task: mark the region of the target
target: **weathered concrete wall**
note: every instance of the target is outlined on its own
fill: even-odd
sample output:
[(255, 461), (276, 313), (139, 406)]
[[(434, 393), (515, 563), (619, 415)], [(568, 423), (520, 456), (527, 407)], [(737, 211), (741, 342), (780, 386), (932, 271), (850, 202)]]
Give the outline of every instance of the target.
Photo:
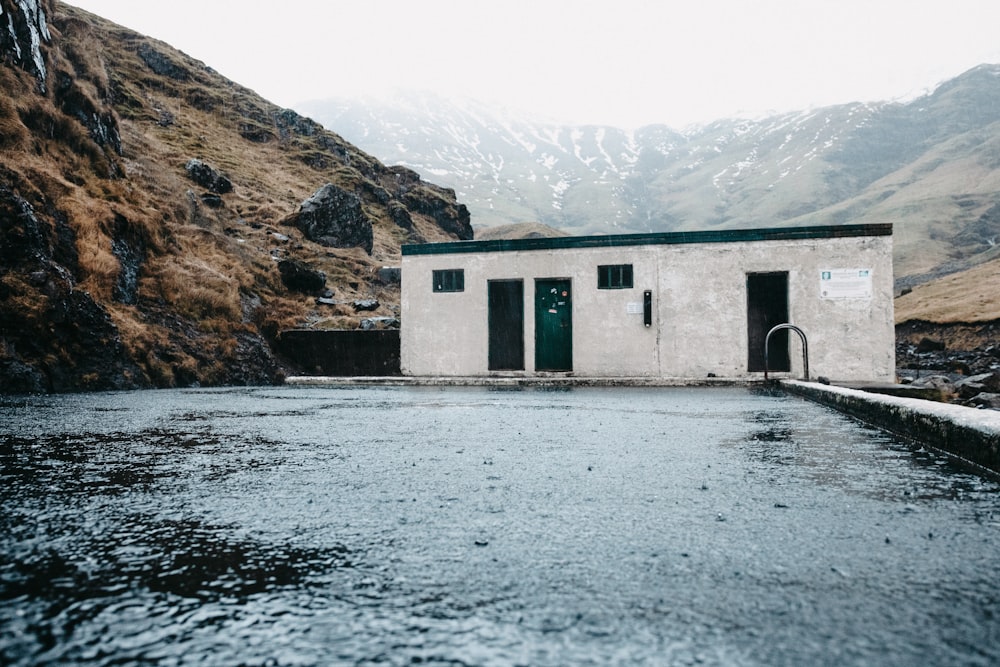
[(949, 453), (1000, 474), (1000, 412), (972, 408), (917, 399), (875, 394), (858, 390), (785, 379), (782, 384), (787, 390), (827, 405), (872, 425)]
[[(659, 259), (659, 311), (661, 373), (685, 377), (701, 377), (710, 372), (722, 377), (744, 377), (747, 373), (748, 324), (746, 283), (748, 274), (788, 271), (788, 319), (808, 335), (810, 373), (842, 380), (892, 381), (895, 377), (895, 344), (892, 297), (891, 237), (861, 237), (682, 246), (666, 246)], [(873, 270), (871, 299), (823, 299), (820, 294), (820, 270), (843, 267), (865, 267)], [(793, 377), (803, 375), (801, 346), (797, 336), (789, 336)]]
[(336, 330), (291, 330), (282, 332), (277, 351), (310, 374), (347, 377), (354, 376), (395, 376), (400, 374), (400, 330), (387, 329), (370, 331)]
[[(488, 375), (488, 337), (487, 286), (490, 280), (523, 280), (525, 374), (533, 374), (535, 322), (534, 293), (536, 279), (570, 279), (572, 286), (573, 370), (576, 375), (606, 377), (748, 378), (763, 374), (748, 372), (748, 329), (747, 274), (788, 272), (788, 319), (808, 334), (811, 373), (838, 380), (891, 381), (895, 379), (894, 331), (892, 297), (892, 239), (890, 235), (697, 243), (673, 243), (488, 251), (463, 251), (463, 244), (448, 244), (447, 252), (403, 255), (401, 364), (404, 375)], [(820, 270), (863, 267), (872, 270), (872, 292), (869, 298), (828, 299), (820, 294)], [(634, 270), (633, 289), (597, 289), (597, 265), (631, 264)], [(465, 291), (452, 293), (432, 292), (432, 271), (462, 268), (465, 278)], [(801, 347), (796, 336), (789, 337), (793, 377), (803, 374)], [(641, 306), (645, 289), (653, 292), (653, 324), (645, 328)]]

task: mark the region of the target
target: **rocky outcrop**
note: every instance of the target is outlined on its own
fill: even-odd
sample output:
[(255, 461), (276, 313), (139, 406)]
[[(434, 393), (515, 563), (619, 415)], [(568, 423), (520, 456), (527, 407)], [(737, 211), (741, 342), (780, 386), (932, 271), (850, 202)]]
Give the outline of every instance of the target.
[(190, 78), (187, 70), (178, 64), (169, 56), (146, 43), (138, 45), (137, 53), (142, 60), (151, 70), (160, 75), (179, 81), (186, 81)]
[(1000, 322), (938, 324), (919, 321), (912, 321), (897, 326), (897, 343), (896, 347), (897, 373), (900, 383), (937, 390), (942, 401), (964, 404), (972, 407), (997, 409), (1000, 405), (996, 399), (1000, 392), (1000, 343), (997, 336), (1000, 331)]
[(310, 240), (329, 247), (344, 248), (359, 247), (371, 254), (373, 247), (373, 227), (371, 219), (364, 213), (360, 196), (327, 182), (309, 198), (302, 203), (298, 212), (285, 219), (282, 224), (296, 227)]
[(412, 226), (412, 220), (409, 215), (410, 211), (428, 216), (441, 228), (461, 240), (472, 240), (474, 234), (468, 209), (464, 204), (457, 203), (454, 190), (424, 183), (416, 172), (401, 166), (388, 167), (384, 181), (408, 210), (406, 216), (390, 208), (394, 222), (400, 227), (407, 228), (408, 221)]
[(116, 155), (122, 155), (122, 143), (117, 119), (111, 109), (91, 98), (89, 94), (81, 88), (72, 73), (60, 71), (56, 73), (55, 99), (61, 110), (87, 128), (89, 136), (98, 146), (110, 148)]
[(230, 192), (234, 189), (232, 183), (228, 177), (204, 162), (198, 159), (192, 158), (185, 166), (185, 170), (189, 178), (197, 184), (211, 192), (217, 194), (225, 194)]
[(129, 357), (107, 310), (87, 293), (77, 288), (73, 271), (54, 259), (62, 243), (50, 224), (41, 219), (26, 199), (4, 186), (0, 186), (0, 249), (0, 267), (6, 275), (0, 282), (0, 385), (7, 391), (68, 391), (88, 389), (125, 389), (148, 385), (141, 370)]
[(308, 294), (315, 294), (324, 290), (326, 283), (326, 275), (321, 271), (314, 270), (301, 261), (293, 259), (283, 259), (278, 264), (279, 272), (284, 285), (291, 290)]
[(47, 69), (44, 55), (41, 48), (42, 44), (51, 41), (46, 12), (46, 3), (41, 0), (1, 0), (0, 5), (0, 56), (11, 61), (36, 77), (39, 90), (44, 93), (47, 88)]
[(112, 252), (119, 262), (120, 268), (117, 280), (112, 295), (115, 300), (123, 304), (134, 305), (138, 303), (140, 273), (146, 256), (146, 240), (143, 232), (123, 216), (118, 215), (115, 220), (111, 245)]

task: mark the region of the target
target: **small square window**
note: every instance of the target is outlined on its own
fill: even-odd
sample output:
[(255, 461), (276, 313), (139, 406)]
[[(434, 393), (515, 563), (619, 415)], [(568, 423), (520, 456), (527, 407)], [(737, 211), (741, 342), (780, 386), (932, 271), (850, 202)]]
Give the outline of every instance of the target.
[(629, 289), (633, 287), (633, 266), (630, 264), (622, 265), (604, 265), (598, 266), (598, 289)]
[(433, 292), (464, 292), (464, 269), (450, 269), (448, 270), (433, 270)]

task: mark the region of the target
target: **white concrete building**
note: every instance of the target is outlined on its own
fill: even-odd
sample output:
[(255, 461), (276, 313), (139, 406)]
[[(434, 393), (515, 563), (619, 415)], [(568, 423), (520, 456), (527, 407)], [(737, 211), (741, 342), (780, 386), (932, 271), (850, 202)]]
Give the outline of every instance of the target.
[[(578, 377), (702, 379), (708, 377), (741, 379), (763, 377), (765, 337), (773, 326), (790, 322), (807, 336), (809, 375), (847, 381), (894, 381), (895, 371), (891, 224), (836, 226), (462, 242), (403, 246), (400, 365), (404, 376), (527, 376), (570, 374)], [(766, 362), (775, 375), (802, 377), (804, 371), (801, 339), (787, 328), (772, 334)]]

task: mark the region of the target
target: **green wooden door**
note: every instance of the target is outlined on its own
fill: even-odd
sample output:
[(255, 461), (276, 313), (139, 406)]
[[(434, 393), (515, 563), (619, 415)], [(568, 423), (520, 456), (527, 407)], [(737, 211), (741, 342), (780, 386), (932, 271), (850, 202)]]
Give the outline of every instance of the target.
[(544, 279), (536, 280), (535, 301), (535, 371), (572, 371), (572, 317), (571, 284), (569, 280)]

